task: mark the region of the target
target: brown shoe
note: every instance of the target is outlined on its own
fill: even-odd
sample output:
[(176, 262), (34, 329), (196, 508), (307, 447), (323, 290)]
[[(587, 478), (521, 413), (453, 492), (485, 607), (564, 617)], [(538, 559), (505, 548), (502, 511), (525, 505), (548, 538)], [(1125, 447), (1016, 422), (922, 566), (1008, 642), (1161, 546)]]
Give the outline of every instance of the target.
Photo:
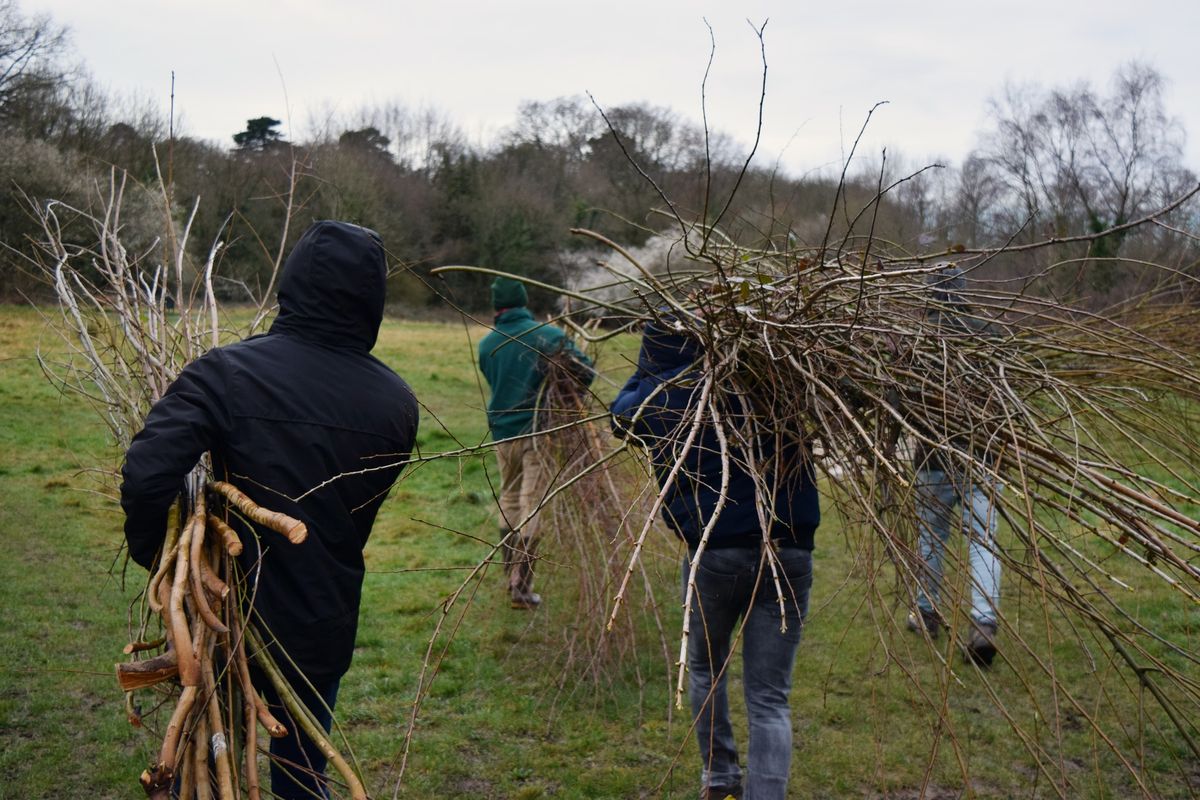
[(510, 608), (517, 610), (534, 610), (539, 607), (542, 602), (539, 594), (531, 591), (526, 592), (516, 589), (512, 589), (510, 597)]
[(514, 561), (509, 577), (511, 608), (519, 610), (529, 610), (536, 609), (541, 603), (541, 596), (532, 590), (534, 579), (532, 546), (525, 542), (525, 547), (519, 551), (514, 547)]
[(925, 631), (933, 639), (937, 639), (939, 634), (940, 619), (934, 611), (919, 608), (908, 615), (906, 623), (908, 629), (916, 634)]
[(972, 622), (972, 626), (965, 650), (964, 657), (968, 662), (972, 662), (981, 667), (990, 667), (997, 651), (995, 640), (997, 632), (997, 625), (992, 622)]

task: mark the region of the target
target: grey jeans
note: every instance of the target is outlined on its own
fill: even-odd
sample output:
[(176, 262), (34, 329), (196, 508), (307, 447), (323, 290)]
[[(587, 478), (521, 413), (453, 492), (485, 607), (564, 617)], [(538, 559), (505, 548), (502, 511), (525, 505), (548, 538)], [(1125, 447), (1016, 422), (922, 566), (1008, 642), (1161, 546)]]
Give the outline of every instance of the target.
[[(704, 551), (697, 567), (688, 646), (689, 694), (702, 761), (702, 786), (732, 788), (744, 783), (730, 719), (726, 676), (733, 636), (739, 620), (744, 620), (741, 630), (744, 694), (749, 726), (748, 763), (744, 797), (750, 800), (786, 798), (792, 746), (792, 731), (789, 698), (793, 665), (807, 608), (812, 579), (812, 551), (795, 548), (778, 549), (778, 574), (784, 598), (783, 615), (771, 571), (760, 548), (729, 548)], [(686, 596), (690, 565), (686, 559), (683, 565), (683, 589)]]

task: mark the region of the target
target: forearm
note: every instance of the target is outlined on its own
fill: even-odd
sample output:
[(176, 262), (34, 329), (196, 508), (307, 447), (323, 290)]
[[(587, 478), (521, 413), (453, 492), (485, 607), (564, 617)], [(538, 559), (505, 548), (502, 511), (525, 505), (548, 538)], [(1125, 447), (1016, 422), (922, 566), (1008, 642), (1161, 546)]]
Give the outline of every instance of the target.
[(221, 398), (223, 383), (212, 359), (203, 359), (185, 369), (163, 397), (148, 413), (144, 427), (131, 442), (122, 467), (121, 504), (126, 516), (125, 533), (131, 556), (135, 562), (149, 568), (165, 537), (167, 517), (171, 505), (184, 489), (186, 477), (227, 427)]

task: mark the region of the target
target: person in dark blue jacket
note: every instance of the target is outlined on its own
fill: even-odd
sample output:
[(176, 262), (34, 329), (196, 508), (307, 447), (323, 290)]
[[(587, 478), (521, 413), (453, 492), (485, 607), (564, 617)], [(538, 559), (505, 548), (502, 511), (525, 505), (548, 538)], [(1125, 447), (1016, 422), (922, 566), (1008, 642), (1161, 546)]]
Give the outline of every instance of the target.
[[(214, 479), (233, 481), (258, 505), (302, 520), (309, 538), (296, 546), (276, 532), (229, 517), (245, 546), (238, 562), (251, 584), (242, 595), (253, 600), (248, 611), (299, 695), (328, 731), (341, 677), (351, 664), (365, 570), (363, 552), (378, 510), (414, 446), (419, 412), (413, 391), (393, 370), (371, 355), (383, 316), (386, 275), (385, 252), (377, 234), (357, 225), (322, 220), (304, 232), (285, 263), (278, 294), (279, 312), (268, 333), (212, 350), (187, 366), (148, 413), (143, 430), (134, 437), (125, 457), (121, 495), (129, 554), (136, 563), (151, 569), (163, 545), (169, 508), (203, 453), (210, 453)], [(281, 707), (273, 686), (256, 675), (261, 690), (291, 734), (271, 741), (272, 796), (290, 798), (326, 797), (321, 776), (327, 759)]]
[[(654, 322), (645, 328), (636, 371), (612, 403), (614, 433), (645, 446), (665, 496), (662, 513), (667, 525), (687, 544), (688, 556), (683, 565), (683, 592), (694, 581), (687, 655), (690, 699), (702, 761), (702, 798), (744, 797), (759, 800), (786, 797), (792, 742), (789, 697), (792, 669), (811, 590), (813, 536), (821, 518), (810, 453), (805, 443), (785, 430), (754, 429), (753, 457), (730, 436), (725, 456), (711, 417), (705, 417), (687, 446), (701, 402), (703, 377), (699, 341)], [(739, 619), (742, 627), (745, 702), (750, 723), (747, 772), (744, 782), (729, 714), (726, 675), (732, 638)], [(747, 401), (728, 401), (720, 410), (727, 428), (750, 421)], [(722, 478), (728, 480), (721, 504)], [(760, 497), (771, 506), (760, 508)]]

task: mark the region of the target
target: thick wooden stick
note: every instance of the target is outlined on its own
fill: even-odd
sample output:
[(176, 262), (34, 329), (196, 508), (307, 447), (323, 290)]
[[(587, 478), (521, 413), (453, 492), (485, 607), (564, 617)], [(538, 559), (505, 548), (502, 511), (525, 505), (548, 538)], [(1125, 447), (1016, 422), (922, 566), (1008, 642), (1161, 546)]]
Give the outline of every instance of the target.
[(243, 685), (242, 691), (244, 724), (244, 751), (247, 795), (249, 800), (260, 800), (260, 793), (257, 754), (258, 745), (257, 736), (257, 725), (258, 717), (256, 701), (257, 695), (251, 686), (248, 692)]
[(178, 793), (178, 800), (194, 800), (195, 794), (195, 778), (196, 760), (192, 751), (195, 742), (190, 740), (186, 745), (187, 752), (180, 761), (179, 777), (173, 781)]
[(158, 761), (154, 767), (143, 772), (140, 779), (142, 786), (151, 800), (167, 799), (175, 776), (178, 758), (178, 749), (183, 730), (194, 706), (199, 690), (199, 686), (185, 686), (168, 723)]
[(208, 516), (208, 523), (210, 528), (220, 535), (224, 547), (230, 556), (235, 556), (240, 555), (243, 550), (243, 545), (236, 531), (222, 520), (216, 516), (210, 513)]
[[(241, 691), (243, 705), (244, 733), (243, 753), (245, 758), (246, 788), (248, 800), (260, 800), (259, 777), (257, 759), (257, 723), (259, 719), (258, 706), (262, 702), (250, 681), (240, 617), (241, 610), (238, 601), (235, 582), (229, 607), (228, 616), (231, 633), (228, 637), (230, 664)], [(272, 723), (280, 728), (284, 727), (271, 717)]]
[(159, 587), (169, 573), (176, 559), (179, 539), (182, 533), (179, 502), (175, 502), (169, 511), (167, 533), (158, 567), (148, 584), (146, 596), (147, 602), (151, 610), (156, 613), (162, 613), (162, 603), (160, 599)]
[(248, 658), (245, 651), (245, 644), (244, 629), (237, 619), (232, 619), (234, 630), (233, 635), (236, 640), (234, 656), (234, 663), (237, 670), (237, 674), (243, 693), (255, 707), (255, 715), (262, 724), (272, 738), (281, 738), (288, 735), (288, 728), (275, 718), (252, 684), (248, 666)]
[(204, 622), (213, 630), (223, 633), (228, 633), (228, 628), (217, 616), (210, 606), (205, 593), (205, 585), (202, 575), (202, 570), (208, 569), (204, 563), (204, 546), (206, 527), (202, 522), (212, 515), (202, 516), (202, 509), (198, 509), (196, 517), (201, 521), (194, 527), (190, 543), (190, 570), (189, 574), (192, 588), (192, 600), (195, 608)]
[(165, 637), (161, 637), (151, 641), (141, 641), (131, 642), (123, 648), (123, 652), (127, 655), (140, 652), (159, 649), (166, 643)]
[[(190, 754), (193, 759), (193, 782), (196, 800), (213, 800), (212, 785), (208, 756), (209, 728), (206, 717), (206, 713), (199, 713), (197, 717), (192, 736)], [(206, 707), (212, 707), (213, 698), (207, 697)]]
[(174, 649), (174, 632), (170, 622), (170, 615), (169, 611), (171, 587), (173, 583), (173, 577), (171, 582), (165, 581), (160, 581), (155, 589), (155, 595), (157, 599), (157, 612), (162, 617), (164, 633), (168, 648)]
[(130, 662), (122, 662), (115, 665), (118, 682), (122, 690), (128, 692), (154, 685), (179, 676), (176, 650), (169, 650), (149, 660)]
[(222, 599), (228, 596), (230, 590), (228, 585), (218, 577), (214, 573), (210, 567), (207, 560), (202, 560), (200, 564), (200, 577), (203, 584), (206, 589), (217, 598)]
[(147, 589), (147, 603), (152, 612), (162, 614), (164, 605), (164, 595), (160, 588), (165, 584), (169, 584), (173, 568), (177, 559), (178, 549), (178, 541), (162, 556), (162, 562), (158, 570), (149, 582)]
[(224, 481), (213, 481), (208, 484), (209, 488), (222, 495), (240, 511), (253, 521), (285, 536), (293, 544), (302, 543), (307, 537), (307, 528), (305, 523), (282, 513), (262, 508), (236, 487)]
[(187, 687), (199, 687), (201, 679), (198, 659), (192, 644), (192, 636), (185, 613), (184, 604), (190, 572), (190, 540), (204, 524), (204, 507), (202, 496), (197, 502), (197, 507), (182, 533), (177, 555), (169, 602), (166, 607), (168, 628), (171, 632), (172, 643), (177, 653), (181, 685)]
[(208, 699), (206, 710), (211, 756), (216, 766), (220, 800), (233, 800), (236, 796), (233, 788), (232, 765), (232, 755), (229, 738), (226, 732), (221, 715), (221, 711), (211, 657), (204, 660), (203, 668), (204, 689)]

